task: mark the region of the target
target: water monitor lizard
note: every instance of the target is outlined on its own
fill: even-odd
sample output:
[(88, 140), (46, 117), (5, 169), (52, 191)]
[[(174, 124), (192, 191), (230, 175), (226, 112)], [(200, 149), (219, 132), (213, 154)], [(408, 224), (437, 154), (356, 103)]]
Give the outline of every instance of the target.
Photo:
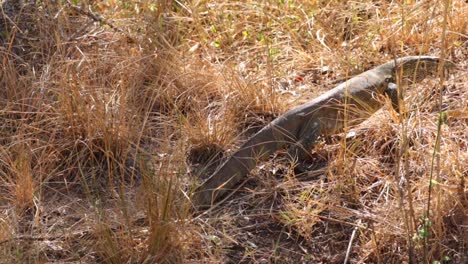
[[(289, 110), (271, 122), (248, 140), (230, 157), (197, 189), (194, 195), (194, 202), (197, 208), (209, 207), (216, 200), (231, 190), (256, 166), (257, 161), (268, 158), (271, 154), (278, 150), (289, 146), (289, 153), (299, 160), (304, 159), (316, 139), (321, 135), (330, 135), (342, 131), (344, 127), (354, 126), (362, 122), (383, 106), (381, 95), (388, 95), (395, 110), (398, 111), (398, 95), (396, 81), (397, 75), (403, 80), (407, 79), (419, 81), (429, 75), (437, 72), (440, 61), (438, 57), (426, 56), (408, 56), (388, 62), (356, 76), (341, 84), (309, 102)], [(449, 62), (444, 62), (447, 67)]]

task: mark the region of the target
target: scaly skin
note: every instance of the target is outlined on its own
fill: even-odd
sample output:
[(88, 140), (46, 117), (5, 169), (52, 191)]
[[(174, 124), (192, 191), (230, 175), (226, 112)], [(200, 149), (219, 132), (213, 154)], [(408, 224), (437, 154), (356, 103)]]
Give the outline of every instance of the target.
[(342, 131), (344, 127), (354, 126), (362, 122), (382, 107), (381, 95), (387, 94), (391, 99), (393, 107), (398, 111), (398, 95), (395, 83), (397, 75), (407, 79), (419, 81), (432, 74), (437, 73), (440, 58), (428, 56), (408, 56), (386, 63), (356, 76), (307, 103), (296, 107), (288, 111), (274, 120), (253, 136), (246, 142), (224, 163), (219, 167), (217, 171), (200, 186), (194, 196), (194, 203), (199, 208), (209, 207), (219, 198), (234, 188), (256, 165), (258, 161), (266, 159), (277, 150), (290, 146), (290, 151), (300, 160), (304, 159), (316, 139), (321, 135), (331, 135)]

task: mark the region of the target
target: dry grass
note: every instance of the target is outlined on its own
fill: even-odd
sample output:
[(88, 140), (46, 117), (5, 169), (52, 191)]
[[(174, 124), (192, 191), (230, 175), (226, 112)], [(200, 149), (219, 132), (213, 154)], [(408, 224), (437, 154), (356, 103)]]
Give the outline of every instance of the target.
[[(467, 127), (467, 8), (464, 1), (272, 1), (102, 1), (43, 1), (18, 7), (5, 1), (0, 19), (0, 88), (0, 254), (2, 263), (80, 262), (85, 263), (292, 263), (344, 263), (462, 263), (467, 260)], [(350, 128), (354, 135), (341, 134), (320, 141), (312, 151), (313, 170), (296, 176), (293, 162), (280, 153), (252, 172), (246, 185), (221, 207), (199, 216), (192, 215), (190, 196), (198, 176), (204, 178), (249, 135), (290, 107), (306, 101), (351, 76), (398, 56), (428, 54), (447, 57), (458, 65), (449, 76), (430, 78), (406, 89), (405, 108), (408, 114), (397, 116), (387, 106), (358, 127)]]

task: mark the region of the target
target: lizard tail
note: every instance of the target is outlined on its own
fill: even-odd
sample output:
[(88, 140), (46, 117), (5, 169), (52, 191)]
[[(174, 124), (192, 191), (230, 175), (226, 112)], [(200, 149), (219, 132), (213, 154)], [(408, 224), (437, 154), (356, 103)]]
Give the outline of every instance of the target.
[(274, 122), (261, 130), (251, 138), (237, 151), (209, 178), (199, 187), (194, 197), (195, 203), (197, 207), (207, 207), (211, 206), (213, 202), (222, 196), (227, 192), (231, 191), (256, 165), (258, 161), (267, 159), (273, 153), (284, 146), (288, 142), (294, 141), (293, 137), (284, 129), (279, 126), (275, 126)]

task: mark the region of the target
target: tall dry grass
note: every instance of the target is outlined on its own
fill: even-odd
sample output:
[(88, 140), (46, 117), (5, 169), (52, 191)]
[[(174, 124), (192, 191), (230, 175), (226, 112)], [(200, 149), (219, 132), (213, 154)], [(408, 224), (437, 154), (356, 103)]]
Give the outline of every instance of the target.
[[(18, 6), (4, 3), (1, 17), (0, 126), (0, 254), (4, 263), (39, 263), (51, 261), (69, 261), (119, 263), (266, 262), (387, 263), (463, 263), (466, 249), (466, 134), (466, 8), (463, 1), (379, 1), (344, 2), (340, 1), (130, 1), (101, 0), (97, 1), (45, 1), (29, 4), (20, 0)], [(290, 107), (302, 103), (354, 75), (395, 57), (416, 54), (431, 54), (449, 58), (458, 65), (450, 75), (430, 78), (403, 91), (405, 114), (398, 116), (387, 107), (359, 126), (349, 128), (347, 133), (321, 140), (311, 151), (314, 168), (305, 174), (294, 174), (294, 162), (280, 152), (253, 172), (247, 185), (222, 206), (201, 215), (193, 215), (190, 195), (198, 178), (204, 178), (247, 137)]]

